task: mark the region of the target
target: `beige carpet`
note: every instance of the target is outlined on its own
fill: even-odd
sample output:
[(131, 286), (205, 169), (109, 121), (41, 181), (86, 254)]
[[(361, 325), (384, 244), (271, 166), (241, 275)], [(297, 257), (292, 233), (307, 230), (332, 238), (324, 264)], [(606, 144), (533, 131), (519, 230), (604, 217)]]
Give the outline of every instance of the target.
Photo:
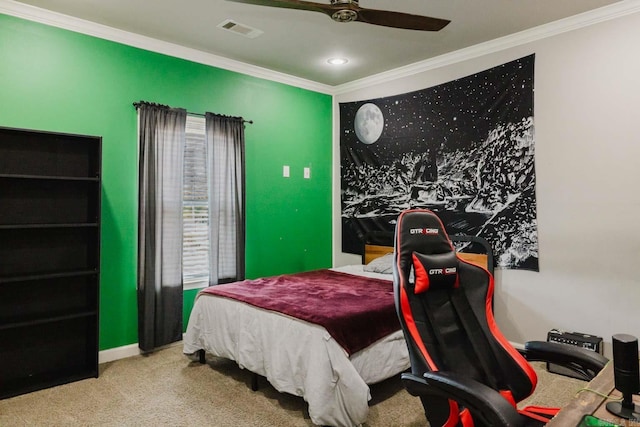
[[(312, 426), (303, 399), (274, 391), (264, 378), (260, 378), (260, 390), (254, 393), (250, 388), (251, 374), (238, 368), (235, 363), (217, 358), (210, 358), (205, 366), (190, 360), (181, 353), (182, 345), (176, 345), (147, 356), (137, 356), (100, 365), (100, 378), (80, 381), (0, 401), (0, 427), (25, 426), (214, 426), (274, 426), (285, 427)], [(398, 379), (394, 378), (373, 386), (370, 412), (366, 427), (404, 426), (408, 427), (427, 426), (420, 402), (405, 391)], [(586, 383), (581, 381), (547, 373), (542, 364), (535, 364), (539, 377), (538, 392), (528, 400), (528, 404), (563, 405)]]

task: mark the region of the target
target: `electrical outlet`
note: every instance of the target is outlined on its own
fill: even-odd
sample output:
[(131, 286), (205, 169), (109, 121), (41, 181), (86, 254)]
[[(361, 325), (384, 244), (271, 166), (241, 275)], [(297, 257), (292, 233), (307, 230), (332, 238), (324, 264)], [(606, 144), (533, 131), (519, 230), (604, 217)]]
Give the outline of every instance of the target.
[(284, 165), (283, 168), (283, 177), (290, 177), (290, 167), (288, 165)]
[(310, 167), (305, 167), (304, 170), (303, 175), (304, 173), (304, 178), (306, 179), (310, 179)]

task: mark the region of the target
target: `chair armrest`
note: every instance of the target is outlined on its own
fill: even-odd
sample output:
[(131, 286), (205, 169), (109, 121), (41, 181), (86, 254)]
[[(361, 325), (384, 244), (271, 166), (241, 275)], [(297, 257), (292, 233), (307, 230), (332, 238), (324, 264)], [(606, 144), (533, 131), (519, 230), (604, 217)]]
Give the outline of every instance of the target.
[(569, 345), (551, 342), (539, 341), (531, 341), (526, 343), (524, 349), (520, 351), (528, 361), (541, 361), (554, 363), (569, 369), (582, 376), (585, 380), (589, 381), (594, 378), (607, 363), (609, 359), (596, 352)]
[(470, 410), (474, 416), (482, 418), (486, 425), (516, 427), (522, 425), (522, 419), (515, 408), (502, 396), (498, 392), (487, 386), (470, 378), (450, 372), (436, 371), (426, 373), (421, 377), (408, 373), (403, 373), (401, 377), (404, 385), (408, 392), (415, 396), (435, 396), (454, 400)]

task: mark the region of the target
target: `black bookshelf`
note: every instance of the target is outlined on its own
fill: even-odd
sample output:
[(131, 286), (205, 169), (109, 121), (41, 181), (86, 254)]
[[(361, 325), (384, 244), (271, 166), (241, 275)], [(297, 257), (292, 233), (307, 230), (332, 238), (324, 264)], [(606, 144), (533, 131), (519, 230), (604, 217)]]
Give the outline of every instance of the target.
[(98, 376), (98, 340), (100, 240), (101, 138), (96, 137), (6, 128), (0, 128), (0, 399), (83, 379)]

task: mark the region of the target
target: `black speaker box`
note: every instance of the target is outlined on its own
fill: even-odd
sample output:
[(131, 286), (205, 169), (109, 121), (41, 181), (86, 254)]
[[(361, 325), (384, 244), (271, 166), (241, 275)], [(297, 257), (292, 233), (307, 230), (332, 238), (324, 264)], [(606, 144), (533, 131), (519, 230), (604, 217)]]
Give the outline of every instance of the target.
[(638, 356), (638, 339), (628, 334), (615, 334), (612, 339), (613, 349), (614, 374), (615, 388), (620, 391), (635, 394), (640, 393), (640, 370)]
[(633, 395), (640, 392), (640, 368), (638, 358), (638, 339), (631, 335), (627, 334), (617, 334), (612, 337), (615, 388), (623, 394), (623, 401), (614, 401), (606, 403), (606, 409), (611, 413), (615, 415), (635, 422), (640, 422), (640, 406), (634, 404), (633, 399)]
[[(595, 336), (578, 332), (566, 332), (555, 329), (553, 329), (548, 332), (547, 339), (548, 342), (553, 342), (580, 347), (602, 354), (603, 353), (602, 342), (602, 338)], [(574, 378), (585, 380), (581, 375), (567, 368), (551, 363), (547, 363), (547, 370), (550, 372), (563, 375)]]

